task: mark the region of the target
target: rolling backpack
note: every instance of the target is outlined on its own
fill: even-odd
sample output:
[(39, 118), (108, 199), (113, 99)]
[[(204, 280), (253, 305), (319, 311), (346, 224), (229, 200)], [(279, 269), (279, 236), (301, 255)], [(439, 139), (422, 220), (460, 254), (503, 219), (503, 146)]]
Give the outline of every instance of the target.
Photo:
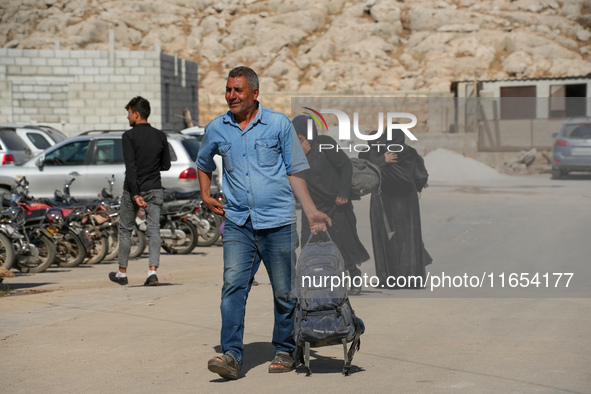
[[(356, 317), (348, 298), (346, 287), (341, 285), (331, 290), (331, 280), (324, 281), (326, 277), (335, 277), (343, 278), (344, 270), (344, 260), (337, 247), (327, 233), (316, 235), (311, 235), (307, 243), (302, 249), (296, 268), (296, 292), (297, 298), (294, 322), (294, 337), (296, 344), (295, 358), (303, 363), (307, 370), (307, 376), (311, 374), (309, 355), (310, 348), (342, 344), (344, 351), (344, 364), (342, 374), (349, 375), (354, 352), (360, 348), (360, 337), (365, 329), (362, 320)], [(325, 236), (328, 240), (319, 239)], [(347, 350), (347, 343), (351, 344)], [(314, 236), (317, 240), (312, 242)]]

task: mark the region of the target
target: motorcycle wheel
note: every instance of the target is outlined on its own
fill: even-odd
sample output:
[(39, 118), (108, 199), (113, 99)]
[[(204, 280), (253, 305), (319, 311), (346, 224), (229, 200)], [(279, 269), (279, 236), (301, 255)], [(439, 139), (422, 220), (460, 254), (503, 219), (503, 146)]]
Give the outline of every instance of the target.
[[(131, 245), (129, 257), (131, 259), (138, 258), (142, 254), (146, 247), (146, 241), (145, 237), (141, 231), (136, 227), (132, 230), (131, 239)], [(109, 232), (109, 252), (105, 258), (105, 260), (114, 260), (118, 258), (119, 252), (119, 234), (118, 229)]]
[[(182, 245), (165, 244), (163, 240), (162, 248), (168, 253), (173, 254), (190, 254), (197, 245), (198, 233), (197, 228), (190, 222), (177, 221), (176, 224), (176, 229), (180, 230), (184, 232), (186, 236), (185, 241)], [(163, 228), (172, 228), (170, 221), (163, 226)]]
[(97, 232), (96, 234), (92, 234), (95, 232), (90, 232), (90, 237), (93, 241), (93, 247), (89, 252), (90, 256), (85, 262), (85, 264), (95, 264), (99, 263), (103, 261), (108, 251), (108, 235), (104, 232)]
[(4, 234), (0, 234), (0, 266), (1, 266), (8, 270), (14, 266), (15, 260), (15, 255), (12, 243), (10, 239), (6, 236)]
[(19, 270), (24, 273), (39, 273), (44, 271), (54, 263), (56, 255), (56, 248), (51, 238), (44, 234), (31, 236), (30, 243), (36, 247), (38, 251), (38, 257), (33, 261), (28, 261), (17, 258), (17, 265)]
[(197, 246), (209, 246), (215, 243), (219, 239), (220, 235), (220, 228), (222, 221), (221, 217), (210, 212), (204, 214), (203, 218), (209, 222), (210, 227), (205, 235), (201, 235), (198, 239)]
[(80, 265), (86, 256), (86, 250), (79, 236), (74, 231), (70, 229), (62, 238), (57, 241), (56, 246), (56, 252), (57, 252), (55, 261), (60, 267), (71, 268)]
[(138, 258), (143, 253), (147, 246), (147, 240), (145, 234), (141, 231), (135, 226), (132, 232), (131, 237), (131, 246), (129, 258), (132, 259)]
[(107, 254), (104, 259), (106, 261), (114, 260), (117, 258), (119, 251), (119, 235), (118, 226), (112, 226), (108, 231), (108, 249)]

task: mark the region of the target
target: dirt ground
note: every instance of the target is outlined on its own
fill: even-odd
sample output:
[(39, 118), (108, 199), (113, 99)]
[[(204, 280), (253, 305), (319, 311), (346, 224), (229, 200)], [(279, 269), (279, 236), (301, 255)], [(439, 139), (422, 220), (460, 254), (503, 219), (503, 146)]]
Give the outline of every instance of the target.
[[(274, 352), (271, 342), (273, 315), (270, 284), (263, 268), (259, 271), (248, 301), (245, 335), (245, 364), (237, 381), (226, 382), (206, 369), (207, 360), (219, 351), (220, 314), (219, 309), (222, 272), (222, 247), (197, 248), (190, 256), (162, 255), (159, 287), (142, 287), (148, 262), (146, 256), (129, 264), (130, 285), (121, 287), (109, 281), (106, 275), (117, 268), (115, 261), (69, 269), (52, 268), (41, 274), (21, 274), (5, 280), (0, 305), (0, 366), (3, 392), (19, 393), (108, 392), (164, 392), (187, 393), (233, 391), (248, 392), (389, 392), (444, 393), (453, 392), (588, 393), (591, 389), (591, 309), (589, 224), (591, 220), (591, 177), (581, 176), (552, 182), (547, 175), (509, 178), (487, 184), (431, 184), (421, 199), (424, 244), (435, 261), (428, 268), (432, 276), (494, 277), (493, 286), (387, 291), (368, 287), (350, 302), (367, 327), (358, 353), (354, 356), (352, 376), (342, 377), (342, 347), (336, 346), (312, 349), (312, 376), (306, 377), (302, 369), (286, 374), (268, 374), (267, 369)], [(551, 281), (548, 286), (510, 287), (508, 279), (510, 274), (573, 273), (569, 288)], [(368, 198), (355, 203), (359, 234), (371, 253), (371, 235), (368, 218)], [(371, 276), (375, 271), (370, 260), (361, 270)], [(504, 273), (506, 288), (499, 287)]]

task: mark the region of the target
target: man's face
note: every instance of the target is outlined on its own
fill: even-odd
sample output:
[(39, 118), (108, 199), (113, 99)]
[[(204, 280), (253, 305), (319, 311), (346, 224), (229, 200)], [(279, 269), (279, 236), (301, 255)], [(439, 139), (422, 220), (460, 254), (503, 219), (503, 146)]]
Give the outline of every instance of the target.
[(248, 85), (246, 78), (243, 76), (238, 77), (229, 77), (227, 81), (225, 97), (230, 111), (236, 116), (244, 115), (254, 108), (256, 105), (256, 100), (258, 97), (259, 90), (257, 89), (252, 90)]
[(135, 126), (137, 122), (140, 118), (139, 112), (132, 112), (132, 110), (130, 109), (128, 109), (128, 114), (127, 118), (131, 127)]

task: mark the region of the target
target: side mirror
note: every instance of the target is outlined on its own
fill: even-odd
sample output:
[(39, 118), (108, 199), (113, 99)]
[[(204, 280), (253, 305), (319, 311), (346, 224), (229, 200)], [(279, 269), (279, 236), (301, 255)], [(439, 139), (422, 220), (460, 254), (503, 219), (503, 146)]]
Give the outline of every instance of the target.
[(35, 162), (35, 165), (41, 169), (44, 165), (44, 156), (40, 156), (40, 158), (39, 156)]
[(551, 135), (554, 140), (558, 135), (558, 133), (552, 133), (552, 135)]

